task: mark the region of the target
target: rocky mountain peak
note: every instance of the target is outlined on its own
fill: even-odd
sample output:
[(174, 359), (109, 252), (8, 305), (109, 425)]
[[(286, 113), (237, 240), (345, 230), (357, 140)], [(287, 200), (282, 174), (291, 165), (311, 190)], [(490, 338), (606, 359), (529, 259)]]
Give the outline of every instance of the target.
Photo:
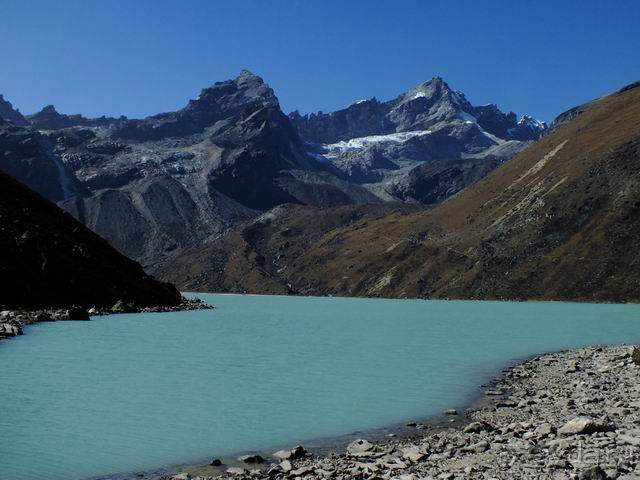
[(46, 106), (41, 110), (40, 114), (51, 114), (60, 115), (55, 108), (55, 106), (51, 104)]
[(188, 106), (183, 110), (188, 111), (218, 110), (222, 113), (227, 112), (232, 113), (246, 105), (257, 105), (267, 108), (271, 107), (275, 108), (279, 108), (279, 102), (273, 90), (265, 83), (263, 79), (247, 70), (242, 70), (238, 76), (233, 80), (217, 82), (212, 86), (203, 89), (197, 99), (190, 101)]
[(203, 89), (197, 98), (189, 101), (186, 107), (175, 112), (169, 112), (151, 116), (141, 120), (134, 120), (124, 121), (115, 126), (112, 132), (114, 138), (128, 139), (142, 141), (190, 135), (200, 133), (223, 119), (233, 122), (234, 116), (241, 120), (258, 110), (266, 108), (279, 111), (279, 102), (273, 90), (258, 76), (253, 74), (247, 70), (242, 70), (236, 79), (218, 82), (209, 87)]
[(28, 122), (17, 109), (14, 109), (12, 105), (9, 101), (5, 100), (2, 94), (0, 94), (0, 118), (11, 122), (17, 125), (23, 126), (28, 125)]

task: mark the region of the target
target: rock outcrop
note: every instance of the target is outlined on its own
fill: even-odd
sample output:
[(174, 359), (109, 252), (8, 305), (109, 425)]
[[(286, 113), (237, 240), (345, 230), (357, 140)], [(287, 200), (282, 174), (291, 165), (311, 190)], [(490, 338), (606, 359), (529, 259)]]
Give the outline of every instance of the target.
[(0, 94), (0, 118), (19, 126), (25, 126), (29, 124), (29, 123), (21, 113), (17, 110), (13, 108), (12, 104), (8, 101), (4, 99), (3, 95)]

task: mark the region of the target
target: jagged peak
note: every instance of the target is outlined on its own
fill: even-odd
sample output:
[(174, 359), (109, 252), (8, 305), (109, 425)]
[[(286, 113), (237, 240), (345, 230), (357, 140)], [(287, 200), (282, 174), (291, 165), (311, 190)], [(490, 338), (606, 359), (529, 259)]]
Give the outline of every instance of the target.
[(524, 114), (518, 122), (519, 125), (528, 126), (538, 129), (543, 130), (547, 128), (547, 124), (545, 122), (538, 120), (531, 116)]
[(264, 80), (259, 76), (247, 69), (242, 69), (239, 74), (236, 78), (236, 82), (237, 81), (241, 79), (254, 79), (258, 80), (264, 84)]
[(60, 115), (53, 104), (49, 104), (44, 107), (37, 113), (34, 115), (43, 114), (53, 114)]

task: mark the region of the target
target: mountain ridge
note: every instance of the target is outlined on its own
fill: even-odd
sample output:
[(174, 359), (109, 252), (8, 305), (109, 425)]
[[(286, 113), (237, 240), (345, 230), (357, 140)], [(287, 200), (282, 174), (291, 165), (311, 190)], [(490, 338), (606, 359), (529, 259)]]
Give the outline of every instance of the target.
[[(162, 277), (196, 289), (258, 293), (435, 298), (580, 300), (597, 301), (640, 301), (640, 282), (634, 245), (640, 240), (640, 197), (638, 173), (640, 169), (640, 89), (626, 89), (592, 103), (584, 112), (562, 125), (470, 187), (434, 208), (393, 212), (372, 220), (363, 213), (332, 225), (317, 219), (332, 214), (303, 207), (281, 210), (270, 219), (244, 227), (228, 237), (231, 244), (225, 248), (238, 252), (216, 267), (209, 263), (225, 246), (209, 246), (176, 260), (177, 266), (161, 272)], [(342, 207), (333, 213), (338, 218), (349, 207)], [(250, 243), (247, 239), (245, 229), (252, 231)]]

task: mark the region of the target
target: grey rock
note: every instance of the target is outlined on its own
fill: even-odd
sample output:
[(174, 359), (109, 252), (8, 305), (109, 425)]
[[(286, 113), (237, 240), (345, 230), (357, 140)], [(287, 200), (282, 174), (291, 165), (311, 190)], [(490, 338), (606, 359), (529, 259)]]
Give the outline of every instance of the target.
[(231, 467), (226, 470), (227, 474), (234, 475), (244, 475), (248, 473), (249, 472), (245, 469), (241, 467)]
[(613, 428), (611, 426), (592, 418), (580, 416), (570, 420), (561, 427), (558, 431), (558, 433), (565, 436), (583, 434), (591, 434), (597, 432), (602, 432), (609, 431)]
[(359, 456), (365, 454), (373, 450), (375, 446), (367, 440), (362, 439), (358, 439), (350, 443), (347, 447), (347, 453), (353, 456)]
[(239, 457), (238, 456), (238, 461), (245, 463), (252, 464), (262, 463), (265, 461), (263, 457), (261, 455), (257, 454), (246, 454), (248, 455), (243, 455)]

